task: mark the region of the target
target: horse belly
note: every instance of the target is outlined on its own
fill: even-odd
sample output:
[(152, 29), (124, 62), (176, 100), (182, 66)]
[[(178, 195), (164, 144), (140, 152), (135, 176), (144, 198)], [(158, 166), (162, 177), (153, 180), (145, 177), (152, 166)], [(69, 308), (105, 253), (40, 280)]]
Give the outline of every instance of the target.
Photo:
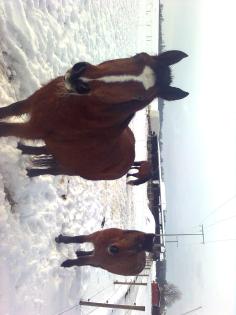
[(127, 173), (134, 160), (134, 144), (129, 139), (123, 138), (114, 143), (98, 138), (96, 142), (96, 135), (94, 135), (92, 141), (89, 137), (81, 136), (81, 140), (74, 141), (70, 142), (70, 141), (58, 142), (48, 139), (45, 141), (49, 151), (54, 155), (62, 174), (73, 175), (78, 175), (89, 180), (113, 180), (121, 177)]
[(104, 176), (105, 178), (103, 179), (117, 179), (125, 175), (133, 164), (135, 157), (135, 146), (134, 148), (135, 142), (134, 137), (132, 131), (128, 128), (126, 128), (126, 129), (122, 134), (119, 139), (113, 147), (108, 156), (109, 158), (109, 163), (107, 163), (107, 167), (103, 171)]

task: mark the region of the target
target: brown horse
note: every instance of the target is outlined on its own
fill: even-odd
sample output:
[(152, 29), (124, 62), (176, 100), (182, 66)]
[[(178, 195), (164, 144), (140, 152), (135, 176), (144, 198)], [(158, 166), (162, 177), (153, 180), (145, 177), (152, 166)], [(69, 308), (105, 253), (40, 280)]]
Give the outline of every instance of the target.
[(28, 170), (29, 177), (46, 174), (53, 174), (79, 175), (87, 179), (95, 180), (104, 179), (116, 179), (126, 174), (133, 163), (135, 155), (134, 146), (134, 136), (128, 126), (136, 111), (140, 110), (149, 104), (154, 98), (159, 97), (169, 100), (175, 100), (183, 98), (189, 94), (180, 89), (170, 86), (171, 80), (171, 74), (170, 65), (178, 62), (187, 56), (184, 52), (174, 50), (163, 53), (157, 56), (150, 56), (144, 52), (129, 58), (106, 61), (96, 66), (83, 62), (77, 63), (66, 73), (65, 77), (58, 77), (41, 88), (28, 98), (0, 109), (0, 118), (28, 113), (30, 118), (26, 123), (20, 123), (0, 122), (0, 136), (14, 136), (27, 139), (42, 139), (45, 143), (45, 147), (29, 147), (18, 145), (25, 154), (43, 155), (35, 158), (34, 163), (35, 168)]
[(129, 180), (127, 183), (127, 184), (132, 185), (138, 185), (142, 184), (146, 182), (152, 178), (152, 173), (151, 164), (147, 161), (135, 161), (130, 169), (131, 170), (136, 170), (139, 172), (133, 173), (127, 173), (127, 177), (128, 177), (132, 176), (136, 178), (135, 180)]
[(94, 251), (76, 251), (77, 259), (69, 259), (63, 262), (61, 266), (65, 267), (80, 266), (85, 266), (87, 265), (102, 268), (112, 273), (128, 276), (129, 275), (137, 275), (144, 269), (146, 262), (146, 255), (145, 251), (150, 252), (156, 251), (158, 250), (154, 244), (155, 235), (133, 230), (125, 230), (114, 228), (110, 228), (93, 233), (89, 235), (69, 236), (60, 235), (54, 240), (58, 243), (63, 243), (67, 244), (72, 243), (80, 243), (89, 242), (94, 245)]

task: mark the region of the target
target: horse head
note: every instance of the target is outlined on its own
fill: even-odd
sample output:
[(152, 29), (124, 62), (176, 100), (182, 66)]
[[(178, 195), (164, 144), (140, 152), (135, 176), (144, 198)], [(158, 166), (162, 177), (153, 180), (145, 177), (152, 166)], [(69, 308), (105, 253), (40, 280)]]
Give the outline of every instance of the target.
[(76, 63), (65, 75), (65, 85), (68, 90), (80, 94), (86, 94), (95, 96), (106, 103), (115, 104), (136, 101), (134, 112), (146, 106), (156, 97), (160, 97), (166, 100), (177, 100), (186, 97), (188, 93), (178, 88), (171, 86), (172, 79), (170, 66), (178, 62), (188, 55), (178, 50), (171, 50), (156, 56), (151, 56), (146, 53), (139, 53), (133, 57), (121, 59), (110, 60), (95, 66), (85, 62)]
[(136, 254), (142, 251), (153, 252), (154, 248), (154, 244), (155, 234), (149, 233), (145, 233), (137, 231), (129, 230), (125, 230), (124, 233), (124, 237), (109, 245), (107, 251), (108, 249), (108, 254), (113, 255), (131, 255)]

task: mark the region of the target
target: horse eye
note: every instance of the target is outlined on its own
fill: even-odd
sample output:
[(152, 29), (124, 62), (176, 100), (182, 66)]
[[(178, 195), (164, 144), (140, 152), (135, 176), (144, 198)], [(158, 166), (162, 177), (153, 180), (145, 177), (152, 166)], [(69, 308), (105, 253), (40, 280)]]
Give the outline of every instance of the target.
[(112, 244), (109, 248), (109, 252), (112, 254), (117, 254), (119, 252), (119, 248), (117, 246), (113, 245)]

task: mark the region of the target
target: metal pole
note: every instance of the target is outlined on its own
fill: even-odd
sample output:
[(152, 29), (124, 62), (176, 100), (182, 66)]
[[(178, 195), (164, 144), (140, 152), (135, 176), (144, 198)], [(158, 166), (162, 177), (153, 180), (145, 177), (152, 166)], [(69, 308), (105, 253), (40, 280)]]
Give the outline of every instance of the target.
[(203, 239), (202, 244), (205, 244), (205, 239), (204, 234), (203, 223), (201, 226), (202, 233), (202, 237)]
[(197, 235), (201, 235), (202, 237), (202, 233), (182, 233), (176, 234), (178, 233), (173, 233), (171, 234), (154, 234), (157, 236), (184, 236)]
[(161, 237), (170, 236), (202, 236), (203, 242), (202, 240), (202, 244), (205, 244), (204, 232), (203, 223), (201, 226), (201, 233), (174, 233), (160, 234), (162, 233), (158, 234), (154, 234), (157, 236), (163, 236)]
[(177, 240), (173, 241), (175, 240), (168, 240), (170, 241), (166, 240), (166, 243), (176, 243), (177, 248), (178, 247), (178, 243), (179, 241), (178, 240), (176, 235), (176, 238)]
[(100, 303), (94, 302), (82, 301), (81, 299), (80, 304), (80, 305), (89, 306), (101, 307), (108, 308), (123, 309), (134, 310), (141, 311), (145, 311), (145, 306), (127, 305), (116, 304)]

